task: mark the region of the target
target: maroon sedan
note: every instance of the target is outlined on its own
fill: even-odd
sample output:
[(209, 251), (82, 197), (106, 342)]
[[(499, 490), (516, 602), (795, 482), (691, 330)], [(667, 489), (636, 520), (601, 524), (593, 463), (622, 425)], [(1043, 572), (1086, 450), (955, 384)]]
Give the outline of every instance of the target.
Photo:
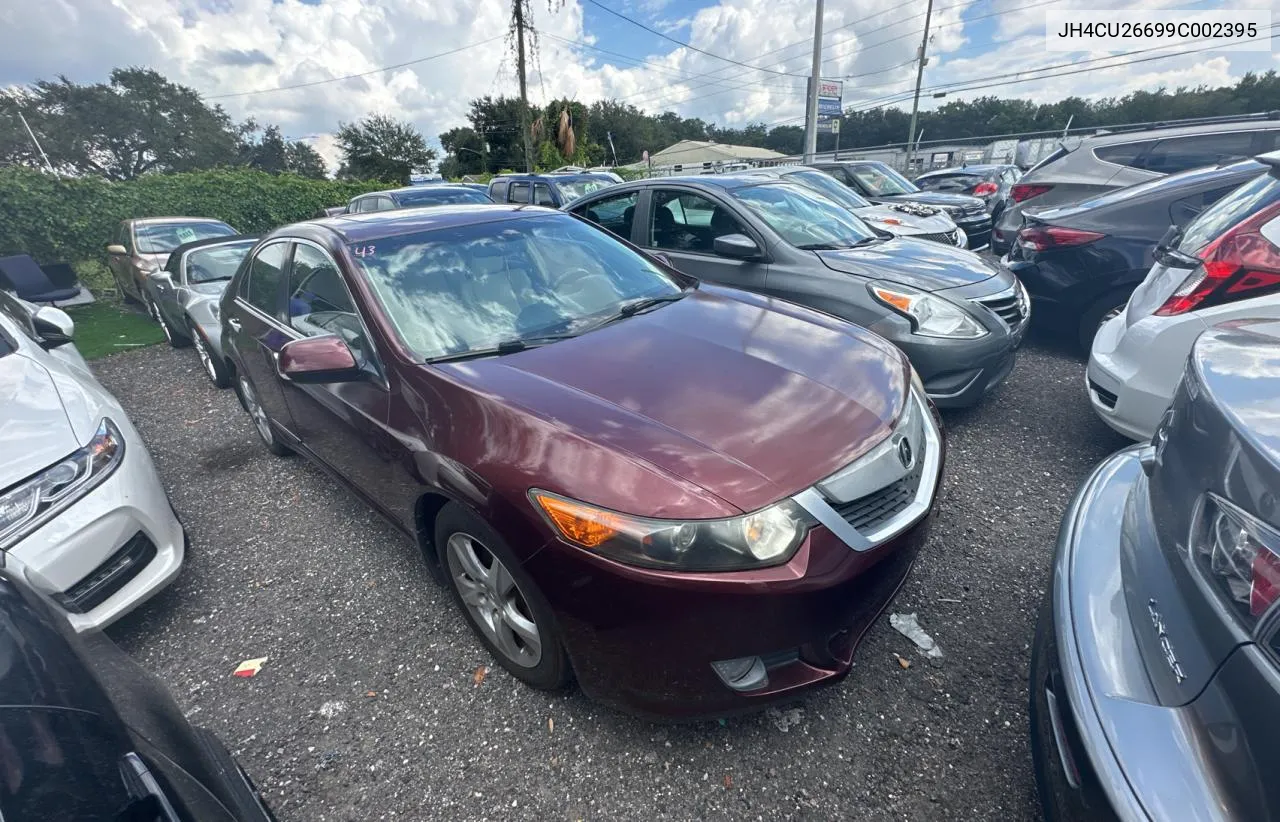
[(560, 688), (574, 675), (588, 695), (637, 713), (699, 717), (748, 710), (846, 675), (861, 635), (896, 593), (924, 539), (944, 457), (939, 427), (905, 357), (882, 339), (833, 317), (755, 294), (700, 284), (571, 215), (529, 206), (450, 206), (347, 216), (284, 227), (260, 241), (222, 298), (224, 338), (239, 395), (269, 450), (301, 453), (319, 464), (414, 538), (483, 643), (507, 670), (535, 688)]

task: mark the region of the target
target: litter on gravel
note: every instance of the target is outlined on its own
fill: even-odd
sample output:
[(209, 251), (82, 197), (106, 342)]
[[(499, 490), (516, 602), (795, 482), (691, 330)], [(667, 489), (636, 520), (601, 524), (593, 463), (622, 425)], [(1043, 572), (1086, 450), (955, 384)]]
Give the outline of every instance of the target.
[(914, 643), (922, 654), (931, 659), (939, 659), (943, 658), (943, 652), (931, 636), (920, 627), (916, 614), (895, 614), (890, 615), (890, 624), (894, 629)]

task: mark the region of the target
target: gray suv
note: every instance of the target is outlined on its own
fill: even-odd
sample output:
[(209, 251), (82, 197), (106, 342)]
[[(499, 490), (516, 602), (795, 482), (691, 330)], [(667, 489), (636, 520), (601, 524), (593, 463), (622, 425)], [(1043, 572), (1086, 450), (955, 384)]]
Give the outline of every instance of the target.
[(1069, 138), (1052, 154), (1033, 168), (1012, 187), (1008, 204), (995, 225), (992, 238), (992, 251), (1002, 255), (1008, 251), (1023, 221), (1023, 211), (1076, 203), (1096, 194), (1156, 179), (1169, 174), (1268, 152), (1276, 149), (1276, 136), (1280, 131), (1280, 119), (1242, 119), (1238, 120), (1115, 133), (1105, 133), (1083, 138)]

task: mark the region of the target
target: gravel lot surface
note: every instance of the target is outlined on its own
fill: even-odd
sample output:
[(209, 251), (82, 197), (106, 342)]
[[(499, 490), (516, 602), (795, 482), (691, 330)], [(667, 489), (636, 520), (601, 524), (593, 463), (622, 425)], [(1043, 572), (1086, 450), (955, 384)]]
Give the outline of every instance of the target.
[[(232, 392), (218, 392), (201, 376), (194, 353), (156, 346), (95, 362), (100, 380), (118, 396), (145, 438), (191, 541), (187, 564), (174, 586), (110, 631), (119, 643), (164, 680), (194, 721), (219, 733), (259, 783), (283, 820), (460, 820), (929, 819), (1014, 820), (1039, 818), (1027, 740), (1026, 693), (1030, 642), (1061, 512), (1094, 463), (1124, 443), (1094, 418), (1083, 389), (1083, 363), (1057, 346), (1032, 340), (1008, 382), (976, 409), (947, 414), (948, 466), (933, 537), (891, 611), (916, 614), (946, 654), (939, 665), (930, 664), (882, 618), (868, 635), (846, 682), (758, 716), (686, 726), (657, 725), (609, 712), (575, 692), (550, 696), (525, 687), (496, 667), (476, 686), (474, 672), (490, 662), (443, 591), (431, 581), (415, 547), (316, 469), (298, 459), (273, 458), (262, 448)], [(270, 657), (255, 679), (231, 678), (239, 661)], [(913, 661), (903, 670), (895, 653)]]

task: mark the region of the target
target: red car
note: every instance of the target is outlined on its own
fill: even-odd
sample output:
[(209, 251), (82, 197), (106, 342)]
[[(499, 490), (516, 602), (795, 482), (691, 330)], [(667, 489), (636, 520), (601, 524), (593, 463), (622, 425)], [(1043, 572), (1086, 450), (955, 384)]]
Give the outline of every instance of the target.
[(264, 238), (242, 265), (221, 303), (225, 343), (239, 396), (270, 451), (300, 453), (318, 463), (414, 538), (484, 644), (508, 671), (533, 687), (558, 689), (574, 676), (589, 695), (632, 712), (679, 717), (718, 715), (752, 709), (847, 674), (857, 641), (901, 585), (924, 539), (942, 468), (943, 446), (937, 420), (905, 357), (890, 344), (856, 326), (793, 304), (696, 282), (574, 216), (533, 206), (453, 206), (346, 216), (288, 226)]

